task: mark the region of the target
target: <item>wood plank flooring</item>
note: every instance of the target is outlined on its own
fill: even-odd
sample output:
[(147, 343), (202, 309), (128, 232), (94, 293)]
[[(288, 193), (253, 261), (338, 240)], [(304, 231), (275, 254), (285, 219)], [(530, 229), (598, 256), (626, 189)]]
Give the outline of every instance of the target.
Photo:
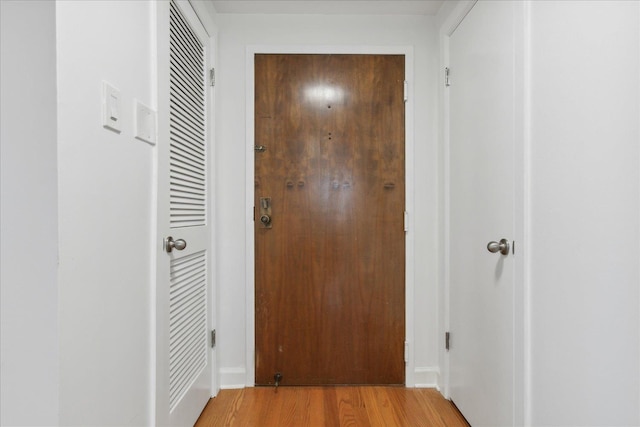
[(452, 403), (444, 399), (440, 393), (433, 389), (416, 389), (400, 387), (376, 386), (337, 386), (335, 387), (281, 387), (276, 390), (272, 387), (258, 387), (233, 390), (222, 390), (216, 398), (211, 399), (196, 423), (196, 427), (215, 426), (258, 426), (263, 427), (306, 426), (313, 427), (332, 426), (407, 426), (416, 427), (427, 426), (468, 427), (467, 423)]

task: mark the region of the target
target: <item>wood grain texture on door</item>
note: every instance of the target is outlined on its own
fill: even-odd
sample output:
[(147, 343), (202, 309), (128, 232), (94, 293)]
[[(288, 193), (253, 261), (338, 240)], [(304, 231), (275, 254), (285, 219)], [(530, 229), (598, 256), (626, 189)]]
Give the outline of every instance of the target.
[[(274, 373), (282, 373), (282, 385), (340, 384), (404, 384), (405, 298), (405, 248), (404, 215), (405, 204), (404, 55), (291, 55), (263, 54), (255, 56), (255, 142), (257, 147), (255, 161), (255, 253), (256, 385), (274, 384)], [(263, 213), (269, 215), (267, 227), (260, 220)]]

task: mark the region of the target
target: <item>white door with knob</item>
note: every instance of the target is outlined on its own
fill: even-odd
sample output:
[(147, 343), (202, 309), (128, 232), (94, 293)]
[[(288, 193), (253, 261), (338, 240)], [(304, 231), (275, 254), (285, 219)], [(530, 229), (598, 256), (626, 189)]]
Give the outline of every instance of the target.
[(517, 176), (515, 164), (518, 153), (518, 99), (516, 73), (518, 36), (514, 16), (522, 10), (517, 2), (495, 1), (478, 1), (451, 35), (449, 41), (450, 70), (449, 103), (450, 134), (449, 145), (449, 222), (449, 286), (450, 310), (449, 395), (472, 426), (514, 426), (518, 417), (516, 397), (516, 348), (514, 342), (515, 320), (514, 299), (517, 295), (516, 264), (519, 254), (517, 241), (514, 248)]
[(211, 396), (212, 353), (210, 344), (211, 316), (210, 300), (211, 284), (211, 230), (209, 161), (209, 134), (211, 91), (208, 78), (210, 52), (208, 35), (188, 2), (173, 0), (169, 2), (157, 2), (158, 26), (158, 227), (156, 307), (156, 425), (186, 426), (193, 425)]

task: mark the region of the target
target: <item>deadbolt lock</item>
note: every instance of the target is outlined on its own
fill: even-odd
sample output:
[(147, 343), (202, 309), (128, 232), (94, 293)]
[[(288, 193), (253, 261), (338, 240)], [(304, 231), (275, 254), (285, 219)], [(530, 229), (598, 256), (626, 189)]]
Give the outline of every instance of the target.
[(259, 213), (260, 223), (262, 228), (272, 228), (271, 205), (271, 198), (260, 198), (260, 204), (259, 209), (260, 209)]

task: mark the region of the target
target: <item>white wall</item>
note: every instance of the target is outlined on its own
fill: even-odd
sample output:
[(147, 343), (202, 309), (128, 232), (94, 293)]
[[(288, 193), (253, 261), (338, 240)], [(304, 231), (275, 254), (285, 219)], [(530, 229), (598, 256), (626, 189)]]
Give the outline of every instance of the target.
[(415, 209), (413, 213), (415, 221), (415, 340), (412, 344), (412, 357), (417, 373), (415, 379), (418, 384), (435, 384), (438, 379), (438, 302), (437, 271), (439, 251), (437, 240), (438, 153), (437, 148), (436, 90), (437, 42), (432, 18), (423, 16), (338, 16), (278, 15), (241, 15), (219, 14), (217, 18), (219, 29), (219, 59), (217, 95), (216, 170), (218, 256), (217, 260), (219, 361), (222, 388), (244, 384), (248, 361), (246, 355), (246, 294), (245, 290), (247, 253), (245, 228), (246, 206), (246, 145), (245, 77), (246, 47), (252, 45), (327, 46), (336, 45), (359, 46), (413, 46), (415, 82), (411, 82), (415, 99)]
[(1, 155), (1, 230), (0, 353), (0, 425), (56, 425), (58, 420), (58, 292), (57, 269), (58, 246), (56, 120), (55, 3), (50, 1), (2, 2), (0, 3), (1, 53)]
[[(152, 297), (151, 290), (151, 228), (153, 181), (154, 147), (133, 138), (133, 98), (152, 106), (152, 3), (147, 1), (57, 1), (59, 208), (60, 258), (59, 284), (60, 378), (60, 423), (66, 425), (147, 425), (151, 423), (151, 312)], [(101, 122), (101, 84), (103, 79), (120, 89), (122, 98), (122, 132), (118, 134), (103, 128)], [(50, 70), (38, 65), (39, 74), (47, 76)]]
[(533, 2), (531, 24), (531, 118), (532, 122), (531, 149), (531, 361), (532, 425), (640, 425), (640, 174), (640, 2), (617, 2), (563, 2)]

